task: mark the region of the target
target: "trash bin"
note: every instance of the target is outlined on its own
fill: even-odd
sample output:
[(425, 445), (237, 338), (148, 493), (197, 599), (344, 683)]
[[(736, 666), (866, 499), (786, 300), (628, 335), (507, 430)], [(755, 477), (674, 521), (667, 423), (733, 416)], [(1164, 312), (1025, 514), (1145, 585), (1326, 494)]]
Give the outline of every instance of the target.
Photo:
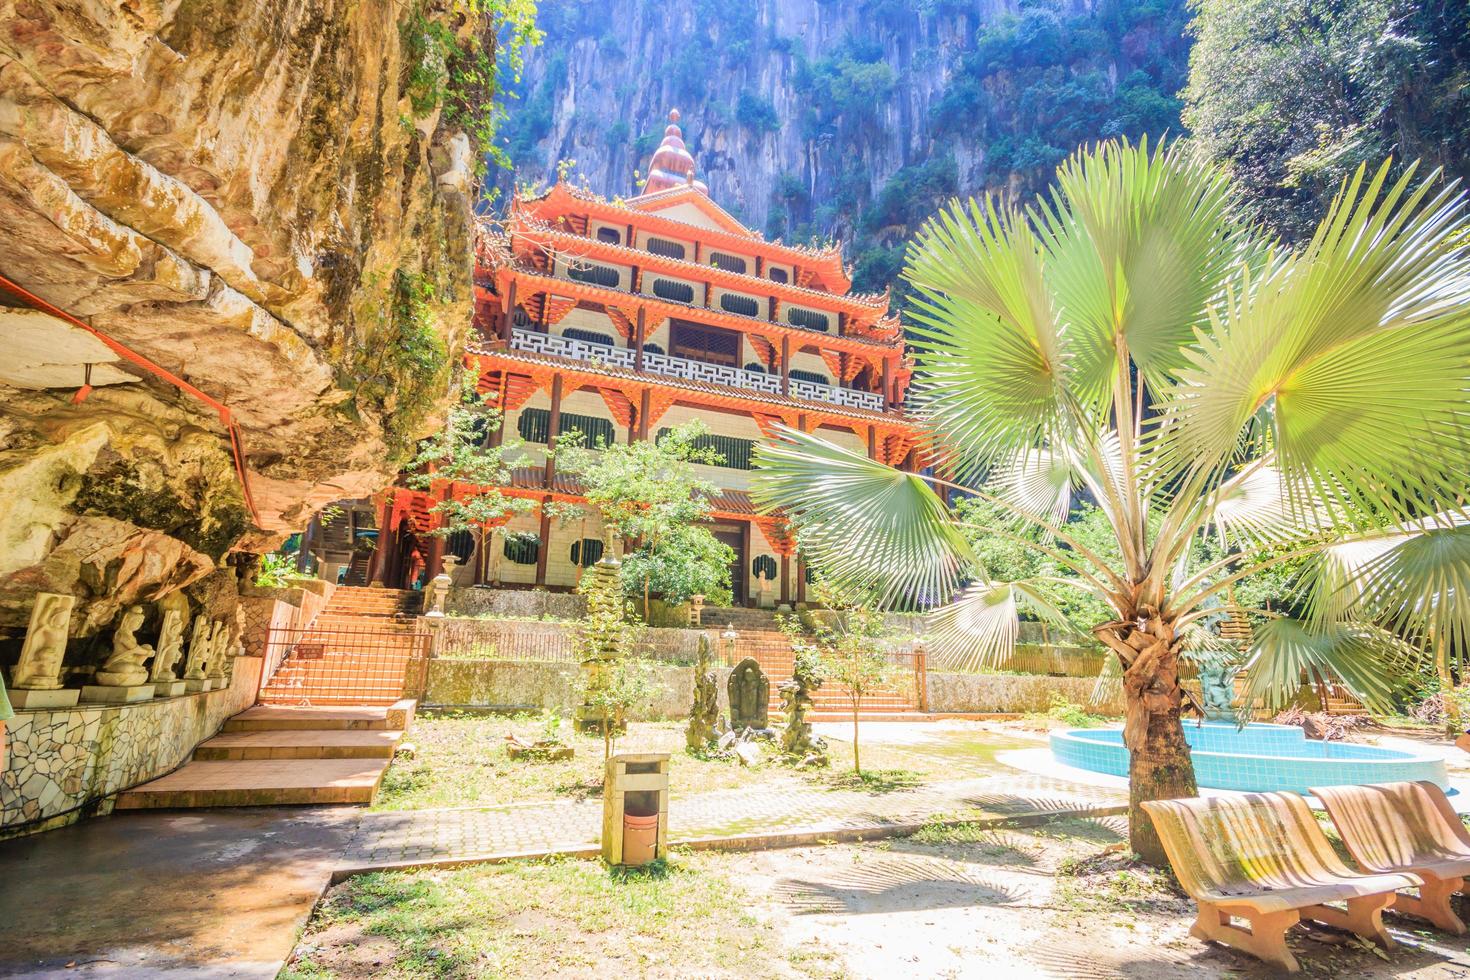
[(637, 866), (649, 863), (664, 856), (667, 848), (667, 815), (669, 755), (665, 753), (615, 754), (607, 763), (604, 786), (604, 816), (602, 832), (602, 853), (605, 861), (613, 865)]

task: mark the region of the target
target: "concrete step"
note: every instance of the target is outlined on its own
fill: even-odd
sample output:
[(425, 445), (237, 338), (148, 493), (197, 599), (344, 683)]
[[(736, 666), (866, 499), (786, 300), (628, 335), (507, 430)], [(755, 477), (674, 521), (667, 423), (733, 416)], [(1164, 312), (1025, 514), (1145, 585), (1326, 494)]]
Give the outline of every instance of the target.
[(256, 760), (267, 759), (391, 759), (403, 732), (394, 730), (267, 730), (255, 731), (225, 732), (199, 745), (194, 752), (194, 761)]
[(229, 719), (221, 730), (228, 732), (306, 730), (402, 730), (407, 724), (400, 710), (398, 718), (394, 718), (389, 706), (335, 707), (257, 705)]
[(116, 806), (118, 810), (187, 807), (349, 804), (367, 804), (373, 801), (390, 759), (301, 759), (242, 761), (194, 761), (165, 776), (118, 795)]

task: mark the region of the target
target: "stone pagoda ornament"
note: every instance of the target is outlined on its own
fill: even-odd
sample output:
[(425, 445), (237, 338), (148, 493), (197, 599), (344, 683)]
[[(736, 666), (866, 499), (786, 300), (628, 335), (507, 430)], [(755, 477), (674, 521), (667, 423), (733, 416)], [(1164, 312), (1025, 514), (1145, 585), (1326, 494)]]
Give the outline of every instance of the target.
[(94, 675), (94, 684), (83, 686), (82, 700), (91, 702), (124, 703), (151, 699), (155, 693), (154, 684), (150, 682), (145, 663), (156, 654), (153, 647), (138, 642), (135, 634), (142, 626), (147, 614), (141, 605), (132, 605), (125, 610), (114, 633), (111, 653)]
[(75, 596), (38, 592), (31, 614), (19, 661), (11, 673), (10, 700), (14, 707), (35, 709), (71, 707), (77, 703), (80, 691), (63, 689), (60, 677)]
[(442, 557), (442, 571), (429, 582), (428, 609), (424, 616), (434, 618), (442, 618), (446, 616), (445, 608), (453, 580), (452, 573), (459, 560), (456, 555), (447, 554)]
[(181, 614), (176, 608), (164, 611), (162, 625), (157, 643), (157, 648), (151, 668), (149, 680), (154, 686), (156, 696), (164, 697), (182, 695), (186, 689), (186, 683), (175, 676), (175, 668), (182, 655), (183, 639), (183, 622)]
[(794, 662), (792, 678), (778, 687), (787, 721), (780, 740), (784, 754), (797, 760), (802, 765), (828, 765), (827, 745), (823, 739), (813, 734), (812, 727), (805, 717), (813, 702), (811, 695), (823, 683), (813, 658), (799, 654)]
[(718, 685), (712, 662), (709, 639), (702, 634), (698, 641), (698, 651), (694, 677), (694, 700), (686, 734), (687, 748), (692, 751), (699, 752), (707, 750), (715, 741), (718, 735), (719, 722)]

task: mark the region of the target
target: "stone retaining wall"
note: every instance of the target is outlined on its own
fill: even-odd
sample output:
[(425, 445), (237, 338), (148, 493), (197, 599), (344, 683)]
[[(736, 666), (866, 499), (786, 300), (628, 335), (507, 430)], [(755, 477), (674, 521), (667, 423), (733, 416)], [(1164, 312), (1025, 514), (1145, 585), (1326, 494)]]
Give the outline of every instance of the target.
[(584, 597), (570, 593), (556, 593), (540, 590), (522, 590), (472, 586), (451, 588), (445, 607), (450, 616), (472, 617), (484, 615), (524, 617), (534, 619), (548, 618), (569, 620), (583, 618), (586, 613), (586, 603)]
[[(443, 659), (577, 663), (576, 626), (572, 623), (509, 619), (469, 619), (453, 616), (444, 618), (424, 617), (417, 621), (439, 634), (436, 646), (437, 656)], [(719, 630), (649, 627), (640, 630), (638, 654), (645, 658), (681, 664), (692, 664), (697, 660), (699, 636), (709, 637), (712, 658), (721, 659)]]
[(1124, 710), (1121, 695), (1096, 706), (1089, 703), (1094, 685), (1092, 678), (952, 673), (929, 671), (927, 675), (928, 710), (932, 712), (975, 712), (1020, 713), (1043, 712), (1050, 708), (1053, 695), (1059, 695), (1093, 713), (1120, 716)]
[[(426, 691), (423, 701), (426, 706), (496, 708), (503, 709), (554, 710), (569, 715), (577, 702), (575, 690), (579, 666), (571, 663), (533, 663), (492, 660), (433, 660), (429, 665)], [(634, 713), (634, 720), (686, 719), (693, 702), (693, 668), (687, 667), (659, 666), (654, 669), (663, 690), (656, 695), (650, 709)], [(721, 711), (728, 714), (728, 700), (725, 686), (730, 668), (717, 667)]]
[(231, 687), (221, 691), (159, 699), (124, 705), (82, 705), (62, 710), (17, 710), (7, 727), (7, 768), (0, 776), (0, 838), (18, 836), (69, 824), (82, 817), (109, 812), (113, 795), (169, 772), (188, 759), (198, 743), (216, 734), (225, 720), (254, 703), (259, 686), (262, 662), (259, 657), (243, 656), (236, 659)]

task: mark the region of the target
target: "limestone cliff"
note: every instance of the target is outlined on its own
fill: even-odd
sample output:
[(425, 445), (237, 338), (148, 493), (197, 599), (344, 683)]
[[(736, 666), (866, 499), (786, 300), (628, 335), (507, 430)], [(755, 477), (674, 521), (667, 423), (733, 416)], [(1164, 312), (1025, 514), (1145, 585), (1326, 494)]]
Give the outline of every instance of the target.
[[(228, 406), (240, 428), (259, 525), (252, 526), (218, 413), (60, 321), (25, 309), (0, 291), (0, 335), (8, 340), (0, 366), (0, 628), (22, 624), (34, 590), (72, 592), (81, 597), (74, 633), (96, 632), (126, 602), (155, 599), (209, 573), (231, 547), (256, 547), (296, 527), (325, 502), (365, 494), (388, 482), (402, 453), (442, 401), (449, 360), (470, 320), (472, 153), (467, 138), (411, 90), (426, 56), (416, 34), (433, 22), (463, 33), (448, 4), (394, 0), (0, 0), (0, 273)], [(89, 364), (94, 392), (75, 404)]]

